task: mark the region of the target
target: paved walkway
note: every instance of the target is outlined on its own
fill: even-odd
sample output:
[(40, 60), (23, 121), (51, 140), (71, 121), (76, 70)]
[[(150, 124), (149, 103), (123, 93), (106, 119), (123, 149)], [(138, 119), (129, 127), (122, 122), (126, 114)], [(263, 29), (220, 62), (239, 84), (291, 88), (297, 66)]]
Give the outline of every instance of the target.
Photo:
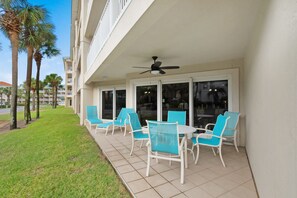
[(198, 165), (195, 165), (190, 154), (188, 156), (189, 169), (185, 169), (185, 184), (180, 185), (180, 163), (172, 162), (171, 167), (167, 161), (159, 160), (158, 165), (153, 159), (149, 178), (145, 176), (147, 157), (146, 145), (141, 148), (136, 147), (132, 156), (129, 155), (131, 144), (131, 138), (130, 134), (124, 137), (122, 132), (116, 130), (114, 136), (109, 133), (106, 137), (103, 131), (96, 134), (93, 129), (90, 133), (93, 137), (122, 180), (133, 196), (138, 197), (147, 197), (151, 198), (158, 197), (196, 197), (211, 198), (215, 197), (226, 198), (252, 198), (257, 196), (247, 158), (245, 151), (242, 147), (238, 154), (232, 146), (223, 145), (223, 155), (227, 168), (223, 167), (218, 155), (215, 157), (210, 149), (206, 148), (201, 149)]
[[(0, 114), (9, 114), (10, 112), (10, 108), (6, 108), (4, 109), (0, 109)], [(23, 111), (24, 111), (24, 107), (22, 106), (18, 106), (17, 109), (18, 112)]]

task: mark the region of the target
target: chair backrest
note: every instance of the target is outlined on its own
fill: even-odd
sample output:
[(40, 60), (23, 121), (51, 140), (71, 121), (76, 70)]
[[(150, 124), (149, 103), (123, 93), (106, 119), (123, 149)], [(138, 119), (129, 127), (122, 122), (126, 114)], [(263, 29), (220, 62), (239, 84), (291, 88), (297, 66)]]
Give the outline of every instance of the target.
[(139, 120), (138, 114), (136, 113), (128, 113), (129, 121), (132, 131), (140, 130), (138, 131), (140, 132), (133, 132), (132, 135), (134, 138), (138, 138), (138, 137), (142, 136), (143, 132), (142, 133), (142, 128), (141, 124)]
[[(229, 119), (230, 118), (223, 115), (219, 115), (217, 118), (213, 131), (213, 135), (219, 136), (222, 137), (227, 125), (227, 123)], [(212, 142), (216, 145), (220, 144), (220, 140), (222, 139), (216, 137), (212, 137)]]
[(122, 108), (116, 120), (120, 121), (122, 123), (126, 122), (124, 121), (129, 119), (128, 114), (131, 113), (135, 113), (134, 109), (130, 108)]
[(86, 108), (87, 112), (87, 115), (86, 116), (88, 120), (93, 119), (98, 119), (97, 108), (97, 106), (87, 106), (87, 110)]
[(172, 154), (179, 155), (179, 139), (177, 127), (177, 123), (160, 122), (152, 121), (147, 121), (149, 131), (149, 135), (151, 151), (154, 152), (160, 152)]
[(186, 125), (186, 111), (168, 111), (168, 115), (167, 122), (175, 123), (176, 122), (180, 125)]
[(226, 129), (231, 130), (235, 130), (237, 126), (239, 119), (240, 113), (238, 112), (232, 112), (226, 111), (224, 114), (224, 116), (229, 117), (231, 118), (229, 119), (227, 124)]

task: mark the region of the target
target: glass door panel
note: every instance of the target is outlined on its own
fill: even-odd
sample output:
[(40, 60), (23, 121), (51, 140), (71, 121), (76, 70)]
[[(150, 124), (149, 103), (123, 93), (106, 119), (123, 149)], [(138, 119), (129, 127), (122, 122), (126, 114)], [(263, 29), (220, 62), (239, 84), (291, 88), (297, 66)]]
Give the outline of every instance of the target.
[(120, 111), (121, 111), (121, 109), (126, 107), (126, 90), (116, 90), (116, 115), (114, 116), (118, 116)]
[(218, 115), (223, 113), (228, 110), (228, 80), (221, 80), (217, 81), (213, 81), (195, 82), (193, 84), (194, 108), (194, 126), (202, 128), (208, 123), (215, 123), (216, 119)]
[(102, 91), (102, 118), (105, 119), (113, 119), (113, 91), (111, 90), (109, 91)]
[(157, 120), (157, 85), (149, 85), (147, 86), (137, 86), (136, 89), (136, 99), (137, 111), (140, 121), (142, 125), (146, 125), (146, 120)]
[(189, 83), (178, 83), (174, 84), (163, 84), (162, 87), (162, 119), (163, 121), (167, 121), (167, 115), (169, 110), (176, 111), (185, 111), (187, 112), (187, 116), (186, 123), (188, 126), (189, 122)]

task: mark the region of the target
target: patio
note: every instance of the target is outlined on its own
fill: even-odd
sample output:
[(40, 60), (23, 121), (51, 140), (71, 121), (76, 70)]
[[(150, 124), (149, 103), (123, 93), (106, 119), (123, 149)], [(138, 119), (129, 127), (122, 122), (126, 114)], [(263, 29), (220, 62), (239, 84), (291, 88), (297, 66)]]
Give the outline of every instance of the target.
[(124, 183), (134, 197), (201, 197), (210, 198), (215, 197), (228, 198), (235, 198), (246, 197), (248, 198), (257, 197), (255, 186), (244, 148), (240, 148), (240, 153), (236, 152), (233, 146), (224, 145), (222, 150), (224, 159), (227, 167), (225, 169), (222, 165), (219, 156), (214, 156), (210, 148), (201, 147), (199, 162), (195, 166), (192, 156), (188, 152), (188, 169), (185, 169), (185, 184), (180, 184), (180, 164), (173, 161), (171, 167), (167, 161), (159, 160), (159, 165), (153, 159), (149, 177), (145, 176), (147, 156), (146, 145), (139, 149), (139, 142), (137, 142), (132, 156), (129, 155), (131, 147), (131, 136), (128, 132), (125, 137), (120, 130), (116, 130), (113, 136), (110, 132), (106, 137), (105, 132), (101, 131), (96, 134), (94, 128), (90, 133), (93, 137)]

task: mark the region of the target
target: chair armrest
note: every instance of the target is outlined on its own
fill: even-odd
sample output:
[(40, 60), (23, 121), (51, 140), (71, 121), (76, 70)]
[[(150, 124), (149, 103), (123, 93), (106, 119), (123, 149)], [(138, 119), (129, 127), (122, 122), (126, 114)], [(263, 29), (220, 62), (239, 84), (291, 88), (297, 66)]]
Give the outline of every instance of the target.
[(214, 126), (216, 124), (212, 123), (208, 123), (205, 127), (206, 131), (207, 130), (208, 126)]
[(219, 138), (225, 140), (226, 140), (226, 138), (219, 136), (211, 134), (207, 134), (203, 133), (205, 134), (198, 134), (196, 138), (196, 139), (198, 143), (198, 139), (199, 137), (206, 138), (210, 138), (214, 137)]
[(135, 130), (128, 133), (141, 132), (142, 132), (142, 129), (137, 129), (139, 130)]

